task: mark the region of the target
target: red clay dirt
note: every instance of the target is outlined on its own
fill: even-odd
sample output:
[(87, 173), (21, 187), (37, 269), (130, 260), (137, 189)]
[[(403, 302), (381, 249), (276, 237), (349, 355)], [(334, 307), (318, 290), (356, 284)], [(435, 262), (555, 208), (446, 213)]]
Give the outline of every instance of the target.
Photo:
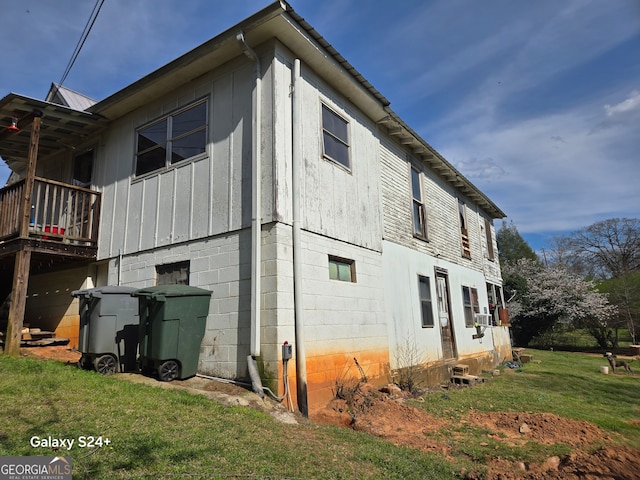
[[(488, 473), (482, 477), (466, 472), (466, 479), (509, 480), (632, 480), (640, 478), (640, 449), (612, 444), (610, 435), (588, 422), (562, 418), (549, 413), (501, 412), (484, 413), (470, 410), (467, 419), (461, 423), (474, 427), (480, 427), (495, 433), (490, 437), (511, 445), (525, 445), (529, 440), (548, 445), (561, 443), (572, 446), (572, 453), (563, 457), (552, 457), (541, 463), (514, 462), (496, 458), (488, 463)], [(386, 439), (392, 443), (439, 454), (451, 459), (451, 448), (437, 439), (436, 433), (450, 426), (451, 420), (433, 417), (423, 410), (409, 405), (404, 394), (392, 386), (379, 390), (366, 384), (340, 399), (335, 399), (323, 410), (316, 412), (311, 419), (318, 423), (340, 425), (362, 431)], [(81, 354), (66, 347), (40, 347), (21, 350), (24, 354), (53, 359), (68, 363), (76, 363)], [(220, 384), (220, 388), (225, 388), (225, 384)]]

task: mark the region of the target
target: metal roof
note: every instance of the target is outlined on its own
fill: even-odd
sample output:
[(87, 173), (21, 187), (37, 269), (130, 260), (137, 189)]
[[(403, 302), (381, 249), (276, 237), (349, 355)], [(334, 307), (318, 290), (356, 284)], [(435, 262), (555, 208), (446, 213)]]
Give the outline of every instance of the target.
[[(34, 111), (43, 112), (38, 149), (38, 156), (42, 158), (66, 148), (74, 148), (106, 126), (106, 122), (98, 115), (92, 114), (56, 104), (11, 93), (0, 100), (0, 156), (15, 173), (22, 174), (26, 167), (30, 142), (31, 127)], [(17, 117), (19, 130), (15, 132), (8, 128), (12, 123), (12, 117)]]
[(46, 101), (69, 107), (75, 110), (84, 111), (86, 110), (97, 102), (93, 99), (85, 95), (53, 82), (50, 89), (45, 99)]

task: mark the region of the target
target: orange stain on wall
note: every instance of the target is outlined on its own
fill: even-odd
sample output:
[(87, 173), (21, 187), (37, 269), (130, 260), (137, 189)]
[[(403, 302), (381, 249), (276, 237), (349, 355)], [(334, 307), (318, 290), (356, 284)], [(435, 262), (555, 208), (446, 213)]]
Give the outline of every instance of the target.
[(308, 355), (306, 361), (308, 406), (310, 414), (323, 407), (334, 398), (337, 388), (351, 384), (358, 380), (364, 380), (375, 385), (387, 384), (390, 380), (389, 349), (380, 349), (355, 352), (314, 352)]

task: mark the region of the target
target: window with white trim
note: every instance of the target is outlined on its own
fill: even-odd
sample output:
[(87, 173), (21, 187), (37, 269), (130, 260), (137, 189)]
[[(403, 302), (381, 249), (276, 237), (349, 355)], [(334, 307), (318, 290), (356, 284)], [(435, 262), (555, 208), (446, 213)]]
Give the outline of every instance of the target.
[(322, 103), (322, 128), (323, 150), (323, 157), (328, 159), (336, 163), (349, 170), (351, 168), (350, 163), (349, 122)]
[(430, 286), (430, 280), (428, 277), (418, 276), (419, 286), (419, 294), (421, 313), (422, 328), (434, 327), (434, 322), (433, 307)]
[(411, 181), (412, 203), (413, 235), (416, 237), (427, 240), (427, 222), (425, 206), (423, 201), (422, 188), (422, 175), (418, 170), (411, 166)]
[(136, 158), (135, 175), (139, 176), (153, 171), (165, 169), (178, 162), (206, 152), (207, 136), (207, 100), (201, 100), (176, 111), (136, 130)]
[(478, 292), (476, 288), (464, 286), (462, 288), (465, 323), (465, 327), (474, 327), (475, 322), (474, 315), (480, 313), (479, 301), (478, 296)]

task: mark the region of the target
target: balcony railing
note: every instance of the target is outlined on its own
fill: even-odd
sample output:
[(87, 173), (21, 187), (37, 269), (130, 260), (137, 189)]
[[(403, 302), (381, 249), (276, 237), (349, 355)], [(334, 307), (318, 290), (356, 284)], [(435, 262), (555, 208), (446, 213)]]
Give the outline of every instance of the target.
[[(97, 242), (100, 204), (100, 193), (87, 189), (36, 177), (32, 194), (31, 211), (28, 233), (29, 238), (34, 238), (80, 245), (95, 246)], [(0, 240), (6, 240), (19, 236), (23, 197), (26, 180), (22, 180), (0, 190)]]

